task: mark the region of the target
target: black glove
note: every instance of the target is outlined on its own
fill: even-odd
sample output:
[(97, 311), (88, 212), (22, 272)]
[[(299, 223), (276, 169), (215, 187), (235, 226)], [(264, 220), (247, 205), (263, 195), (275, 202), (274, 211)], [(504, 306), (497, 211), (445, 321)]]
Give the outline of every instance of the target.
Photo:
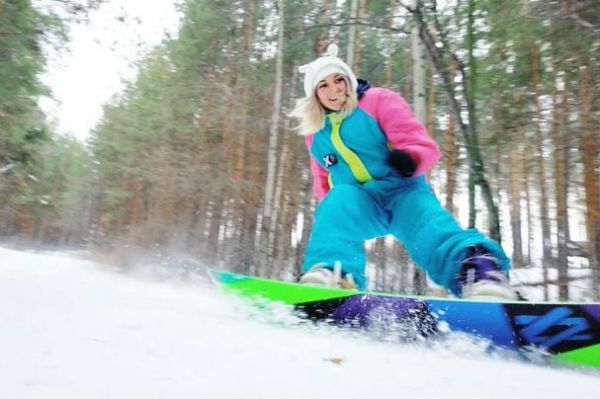
[(388, 164), (398, 172), (401, 176), (405, 177), (409, 177), (413, 176), (417, 168), (417, 164), (415, 160), (405, 151), (397, 149), (393, 149), (390, 153), (388, 157)]

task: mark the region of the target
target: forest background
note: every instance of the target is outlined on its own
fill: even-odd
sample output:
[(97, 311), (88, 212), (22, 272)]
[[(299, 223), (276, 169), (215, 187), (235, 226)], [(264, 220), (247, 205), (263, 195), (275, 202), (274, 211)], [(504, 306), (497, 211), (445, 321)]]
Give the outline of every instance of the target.
[[(297, 67), (322, 54), (329, 43), (336, 43), (358, 76), (401, 93), (411, 104), (445, 154), (428, 178), (441, 201), (465, 226), (476, 227), (500, 241), (512, 257), (515, 271), (525, 271), (516, 282), (542, 299), (600, 300), (600, 2), (593, 0), (453, 0), (449, 1), (393, 0), (180, 0), (182, 20), (178, 34), (165, 39), (140, 61), (138, 74), (125, 90), (104, 106), (102, 117), (85, 143), (60, 134), (39, 106), (39, 96), (51, 95), (40, 79), (46, 63), (44, 44), (68, 42), (67, 21), (84, 17), (100, 5), (103, 0), (55, 1), (62, 13), (33, 6), (31, 0), (0, 0), (0, 241), (83, 248), (120, 265), (140, 264), (152, 258), (187, 274), (204, 265), (275, 278), (292, 279), (298, 273), (315, 206), (305, 145), (294, 129), (296, 122), (287, 116), (303, 89)], [(399, 243), (387, 237), (368, 242), (370, 283), (372, 289), (410, 293), (431, 293), (435, 289), (412, 263)]]

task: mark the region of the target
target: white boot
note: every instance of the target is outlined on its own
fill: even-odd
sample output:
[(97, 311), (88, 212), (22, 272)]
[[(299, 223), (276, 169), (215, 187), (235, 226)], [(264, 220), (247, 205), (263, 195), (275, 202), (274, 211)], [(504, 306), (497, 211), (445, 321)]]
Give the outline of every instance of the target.
[(352, 275), (349, 272), (342, 277), (342, 269), (341, 262), (337, 261), (334, 264), (334, 269), (332, 270), (328, 268), (326, 263), (318, 263), (300, 277), (299, 282), (303, 284), (318, 285), (318, 286), (335, 287), (349, 289), (356, 289), (357, 287)]
[(458, 276), (459, 284), (462, 289), (461, 297), (466, 299), (489, 300), (517, 300), (518, 296), (515, 290), (510, 286), (507, 275), (498, 265), (496, 258), (488, 254), (475, 253), (475, 255), (467, 258), (462, 262), (462, 268)]
[(468, 299), (479, 300), (519, 300), (518, 296), (515, 290), (509, 284), (508, 280), (502, 272), (488, 272), (488, 275), (495, 274), (494, 279), (486, 279), (475, 282), (465, 284), (462, 289), (462, 298)]

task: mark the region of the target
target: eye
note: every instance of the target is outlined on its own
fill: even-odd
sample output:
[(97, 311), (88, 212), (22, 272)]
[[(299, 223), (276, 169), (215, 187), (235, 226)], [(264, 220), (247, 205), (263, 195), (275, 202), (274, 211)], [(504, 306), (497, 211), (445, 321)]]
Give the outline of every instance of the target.
[(327, 87), (327, 83), (322, 83), (317, 87), (320, 89)]
[(337, 84), (338, 84), (344, 81), (344, 78), (340, 76), (339, 76), (335, 78), (334, 82)]

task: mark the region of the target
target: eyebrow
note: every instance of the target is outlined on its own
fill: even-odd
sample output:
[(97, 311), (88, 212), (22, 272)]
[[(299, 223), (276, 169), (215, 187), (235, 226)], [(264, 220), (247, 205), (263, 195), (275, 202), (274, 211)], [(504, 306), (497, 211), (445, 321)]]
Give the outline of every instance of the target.
[[(337, 74), (332, 78), (336, 79), (340, 77), (344, 78), (342, 74)], [(319, 81), (318, 84), (319, 85), (323, 83), (327, 83), (328, 82), (324, 79), (323, 79)]]

